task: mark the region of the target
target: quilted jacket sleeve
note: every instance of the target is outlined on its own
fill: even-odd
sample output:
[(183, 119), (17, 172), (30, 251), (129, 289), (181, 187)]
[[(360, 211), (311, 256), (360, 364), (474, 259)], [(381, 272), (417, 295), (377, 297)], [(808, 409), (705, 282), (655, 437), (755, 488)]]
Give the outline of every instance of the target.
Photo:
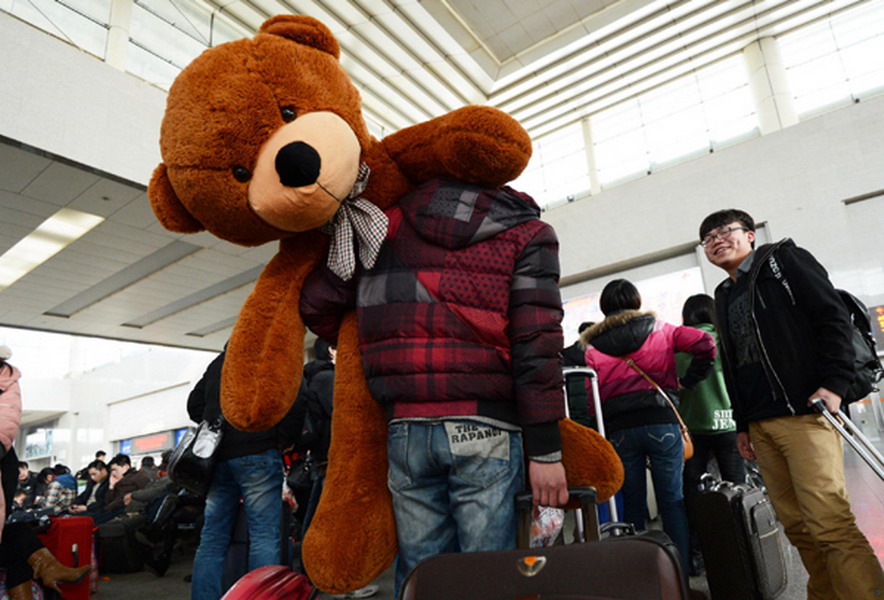
[(564, 405), (562, 367), (560, 352), (564, 344), (561, 323), (563, 312), (558, 283), (559, 276), (558, 241), (551, 226), (544, 224), (526, 246), (517, 261), (510, 293), (508, 334), (511, 342), (512, 364), (516, 399), (525, 434), (525, 445), (529, 458), (558, 452), (561, 448), (557, 422), (564, 417)]
[(337, 345), (337, 337), (343, 315), (356, 308), (356, 299), (357, 293), (356, 282), (359, 276), (354, 276), (348, 281), (344, 281), (330, 270), (326, 265), (322, 264), (313, 271), (306, 279), (301, 293), (299, 310), (303, 321), (306, 326), (320, 337), (333, 345)]

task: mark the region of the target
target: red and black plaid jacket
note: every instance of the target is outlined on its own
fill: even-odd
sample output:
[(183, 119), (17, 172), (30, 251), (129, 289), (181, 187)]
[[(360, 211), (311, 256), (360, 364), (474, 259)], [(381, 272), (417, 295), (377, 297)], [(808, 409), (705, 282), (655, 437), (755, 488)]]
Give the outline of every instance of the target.
[(561, 326), (562, 308), (558, 285), (558, 242), (552, 227), (538, 219), (539, 209), (530, 197), (509, 188), (491, 189), (445, 180), (435, 180), (419, 187), (386, 213), (390, 219), (387, 237), (374, 267), (345, 283), (323, 265), (307, 278), (299, 306), (305, 323), (321, 337), (334, 342), (342, 314), (357, 305), (359, 336), (366, 376), (372, 395), (387, 407), (390, 420), (463, 417), (523, 427), (528, 455), (537, 456), (560, 450), (556, 422), (564, 416), (560, 351), (563, 346)]

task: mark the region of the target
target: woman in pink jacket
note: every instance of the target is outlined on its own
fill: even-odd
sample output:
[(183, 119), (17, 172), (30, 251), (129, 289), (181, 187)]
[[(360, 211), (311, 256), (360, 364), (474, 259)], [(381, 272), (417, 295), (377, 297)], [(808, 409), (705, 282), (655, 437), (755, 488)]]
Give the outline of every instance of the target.
[(11, 356), (11, 350), (6, 346), (0, 346), (0, 459), (2, 459), (3, 485), (3, 494), (0, 494), (0, 536), (2, 532), (6, 516), (6, 507), (14, 493), (18, 478), (18, 471), (17, 458), (12, 450), (12, 446), (20, 425), (22, 407), (20, 390), (18, 382), (21, 376), (20, 370), (6, 362)]
[(8, 595), (11, 600), (33, 600), (31, 579), (37, 577), (47, 586), (60, 592), (59, 583), (75, 583), (83, 579), (92, 568), (88, 563), (78, 568), (70, 568), (60, 564), (42, 544), (29, 524), (22, 522), (12, 523), (5, 529), (6, 508), (11, 503), (18, 481), (18, 459), (12, 446), (20, 424), (22, 407), (19, 380), (21, 376), (20, 370), (6, 362), (12, 355), (8, 347), (0, 345), (0, 454), (0, 466), (2, 470), (2, 493), (0, 497), (0, 567), (6, 568), (6, 583)]
[[(645, 467), (649, 460), (656, 498), (665, 530), (678, 548), (684, 565), (688, 567), (688, 522), (682, 493), (683, 448), (677, 418), (670, 406), (644, 377), (630, 367), (624, 359), (629, 358), (663, 389), (677, 407), (680, 387), (690, 389), (708, 374), (715, 358), (715, 343), (709, 334), (693, 328), (668, 324), (656, 318), (653, 313), (639, 311), (641, 298), (637, 288), (628, 280), (620, 279), (606, 284), (600, 299), (600, 307), (606, 318), (584, 332), (580, 338), (586, 346), (586, 364), (598, 373), (599, 390), (607, 436), (623, 462), (625, 474), (623, 490), (625, 520), (634, 524), (637, 530), (644, 530), (647, 511)], [(683, 379), (677, 379), (675, 352), (688, 352), (694, 357)]]

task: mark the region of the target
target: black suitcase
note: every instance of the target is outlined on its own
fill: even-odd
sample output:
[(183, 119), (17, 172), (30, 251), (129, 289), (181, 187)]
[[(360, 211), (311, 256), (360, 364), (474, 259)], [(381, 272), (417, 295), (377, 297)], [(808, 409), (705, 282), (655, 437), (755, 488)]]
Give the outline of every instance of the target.
[[(237, 509), (237, 514), (234, 525), (222, 575), (222, 592), (226, 591), (249, 571), (249, 539), (247, 519), (242, 503), (240, 502)], [(283, 501), (280, 520), (281, 565), (291, 568), (293, 555), (291, 534), (292, 524), (292, 514), (288, 504)]]
[(780, 532), (781, 528), (765, 490), (740, 484), (716, 481), (707, 490), (700, 493), (694, 499), (693, 508), (711, 596), (712, 600), (771, 600), (777, 597), (786, 589), (787, 571)]
[(108, 573), (131, 573), (143, 570), (145, 559), (149, 556), (150, 549), (135, 538), (135, 531), (146, 523), (144, 516), (139, 514), (127, 515), (125, 514), (99, 526), (98, 533), (102, 570)]

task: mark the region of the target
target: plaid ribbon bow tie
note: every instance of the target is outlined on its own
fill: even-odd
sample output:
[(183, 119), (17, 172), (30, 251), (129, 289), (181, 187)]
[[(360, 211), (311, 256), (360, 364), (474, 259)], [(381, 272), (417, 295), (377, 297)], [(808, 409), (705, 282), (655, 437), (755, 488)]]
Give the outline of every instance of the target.
[(354, 232), (358, 240), (360, 261), (365, 268), (371, 268), (374, 264), (387, 232), (388, 218), (376, 205), (360, 197), (367, 184), (370, 170), (367, 164), (361, 163), (355, 184), (330, 221), (321, 227), (322, 231), (332, 236), (327, 265), (337, 275), (346, 281), (353, 277), (356, 267)]

